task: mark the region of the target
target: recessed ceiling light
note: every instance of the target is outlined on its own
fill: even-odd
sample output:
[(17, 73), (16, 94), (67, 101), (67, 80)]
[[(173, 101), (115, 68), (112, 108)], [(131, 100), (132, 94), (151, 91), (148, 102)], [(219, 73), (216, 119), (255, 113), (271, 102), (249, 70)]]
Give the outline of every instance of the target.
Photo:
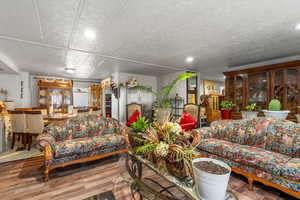
[(300, 23), (298, 23), (295, 27), (296, 30), (300, 30)]
[(84, 33), (84, 35), (87, 39), (92, 40), (94, 40), (96, 38), (96, 34), (93, 30), (89, 29), (86, 29)]
[(191, 63), (194, 61), (194, 57), (190, 56), (189, 55), (186, 59), (186, 62)]
[(66, 72), (71, 74), (75, 73), (76, 69), (74, 68), (69, 67), (65, 68), (65, 70)]

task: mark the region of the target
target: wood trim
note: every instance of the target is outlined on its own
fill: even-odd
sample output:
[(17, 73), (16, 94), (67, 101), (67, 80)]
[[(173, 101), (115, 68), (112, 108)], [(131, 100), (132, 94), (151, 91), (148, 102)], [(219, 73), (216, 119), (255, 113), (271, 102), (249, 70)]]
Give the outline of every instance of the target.
[[(46, 182), (48, 180), (48, 176), (50, 171), (56, 168), (64, 167), (70, 165), (86, 162), (97, 160), (103, 158), (108, 157), (112, 155), (128, 152), (131, 149), (127, 148), (125, 149), (124, 149), (108, 153), (96, 156), (83, 158), (82, 159), (74, 160), (67, 162), (52, 166), (48, 167), (47, 167), (45, 163), (45, 168), (44, 175), (45, 173), (45, 178)], [(45, 157), (45, 161), (47, 160), (51, 160), (52, 157), (51, 150), (51, 148), (49, 151), (50, 146), (46, 144), (44, 152)], [(50, 151), (50, 153), (48, 152)]]
[(295, 60), (297, 61), (293, 61), (287, 62), (274, 64), (262, 66), (258, 66), (245, 69), (232, 71), (224, 72), (222, 73), (226, 76), (234, 76), (234, 75), (247, 73), (260, 72), (277, 69), (292, 68), (296, 69), (300, 69), (300, 60)]
[(37, 84), (39, 88), (72, 88), (73, 86), (73, 81), (71, 80), (67, 80), (63, 81), (59, 80), (52, 80), (42, 79), (38, 79)]
[[(249, 189), (251, 190), (252, 185), (250, 184), (254, 181), (260, 182), (267, 186), (273, 187), (290, 195), (299, 199), (300, 199), (300, 193), (289, 189), (275, 183), (268, 181), (264, 179), (240, 170), (238, 168), (232, 167), (231, 167), (232, 171), (236, 173), (244, 176), (248, 178), (249, 184), (250, 185)], [(296, 184), (300, 184), (299, 182), (295, 182)]]

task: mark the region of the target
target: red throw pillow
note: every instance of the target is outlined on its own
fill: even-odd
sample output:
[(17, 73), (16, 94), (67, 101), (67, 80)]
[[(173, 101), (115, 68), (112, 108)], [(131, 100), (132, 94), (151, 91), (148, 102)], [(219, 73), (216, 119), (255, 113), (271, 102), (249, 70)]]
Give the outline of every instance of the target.
[(132, 123), (136, 122), (138, 117), (142, 114), (137, 110), (136, 109), (126, 124), (129, 128), (130, 127)]
[(197, 125), (197, 121), (194, 119), (193, 118), (188, 112), (184, 111), (179, 123), (184, 131), (188, 131), (194, 129)]

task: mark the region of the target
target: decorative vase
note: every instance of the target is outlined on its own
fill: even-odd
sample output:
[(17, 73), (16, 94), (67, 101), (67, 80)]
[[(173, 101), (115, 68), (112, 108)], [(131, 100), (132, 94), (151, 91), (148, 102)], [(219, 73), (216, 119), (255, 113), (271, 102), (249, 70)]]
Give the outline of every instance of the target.
[(296, 115), (297, 121), (299, 124), (300, 122), (300, 114), (298, 114)]
[(269, 118), (282, 119), (286, 119), (287, 117), (290, 112), (290, 111), (287, 110), (277, 111), (263, 110), (265, 117)]
[[(197, 158), (192, 161), (194, 175), (195, 181), (195, 186), (196, 194), (198, 195), (199, 199), (212, 200), (224, 200), (225, 198), (227, 188), (229, 179), (230, 178), (231, 168), (225, 163), (221, 161), (209, 158)], [(220, 175), (216, 174), (209, 173), (205, 171), (198, 169), (200, 168), (195, 167), (195, 163), (199, 162), (201, 161), (210, 161), (227, 169), (228, 169), (228, 173)]]
[(258, 112), (245, 111), (241, 111), (242, 115), (242, 118), (245, 119), (252, 119), (257, 118)]
[(221, 110), (222, 118), (223, 119), (231, 119), (231, 116), (232, 110)]
[(157, 122), (160, 123), (164, 123), (162, 122), (168, 121), (170, 120), (171, 112), (171, 108), (157, 108), (156, 110), (156, 114)]

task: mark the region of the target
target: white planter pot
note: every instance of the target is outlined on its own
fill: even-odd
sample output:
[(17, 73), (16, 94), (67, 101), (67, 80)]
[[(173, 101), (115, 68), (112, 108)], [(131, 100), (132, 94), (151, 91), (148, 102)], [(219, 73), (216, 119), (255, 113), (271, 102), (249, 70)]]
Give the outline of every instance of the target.
[(242, 118), (245, 119), (253, 119), (257, 118), (257, 116), (258, 112), (243, 111), (241, 111), (242, 115)]
[(166, 121), (169, 121), (170, 120), (171, 110), (170, 108), (157, 108), (156, 111), (156, 115), (157, 121), (158, 123), (162, 123)]
[(290, 111), (286, 110), (280, 111), (275, 111), (263, 110), (265, 117), (269, 118), (282, 119), (286, 119)]
[[(195, 186), (196, 194), (198, 195), (199, 199), (212, 200), (224, 200), (228, 184), (229, 178), (230, 178), (231, 168), (225, 163), (221, 161), (209, 158), (197, 158), (199, 159), (194, 159), (192, 162), (194, 175), (195, 179)], [(199, 169), (194, 166), (194, 162), (195, 163), (200, 161), (211, 161), (228, 169), (230, 171), (226, 174), (222, 175), (213, 174), (203, 171)]]
[(297, 119), (297, 122), (300, 123), (300, 114), (298, 114), (296, 115)]

